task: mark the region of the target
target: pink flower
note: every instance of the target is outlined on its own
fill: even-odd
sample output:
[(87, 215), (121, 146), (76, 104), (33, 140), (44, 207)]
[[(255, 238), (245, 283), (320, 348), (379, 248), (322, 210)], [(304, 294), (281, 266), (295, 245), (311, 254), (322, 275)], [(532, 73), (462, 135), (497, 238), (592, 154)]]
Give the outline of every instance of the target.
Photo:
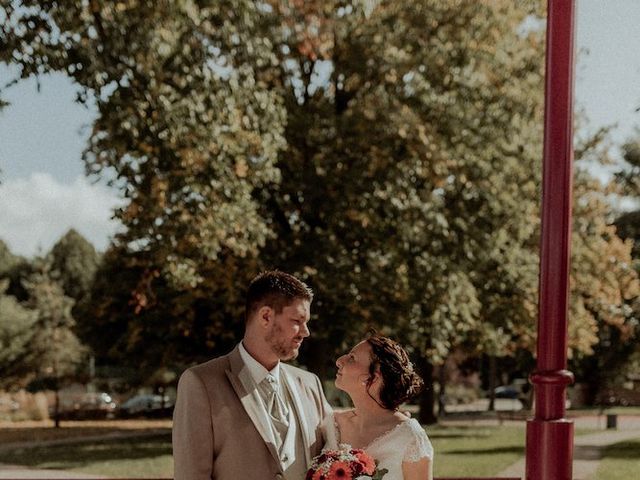
[(376, 467), (374, 459), (363, 451), (362, 450), (354, 451), (354, 454), (362, 466), (364, 474), (371, 475), (374, 473)]

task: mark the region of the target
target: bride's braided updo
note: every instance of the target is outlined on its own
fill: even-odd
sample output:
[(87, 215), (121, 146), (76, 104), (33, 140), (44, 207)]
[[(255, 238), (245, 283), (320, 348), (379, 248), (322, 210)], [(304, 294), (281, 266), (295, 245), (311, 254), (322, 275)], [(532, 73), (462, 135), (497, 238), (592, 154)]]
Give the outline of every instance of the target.
[(424, 387), (424, 383), (421, 377), (416, 373), (407, 353), (398, 343), (386, 337), (373, 333), (366, 339), (372, 350), (372, 357), (369, 372), (372, 379), (374, 372), (379, 369), (383, 383), (380, 393), (380, 402), (383, 407), (390, 410), (397, 410), (400, 405), (420, 393)]

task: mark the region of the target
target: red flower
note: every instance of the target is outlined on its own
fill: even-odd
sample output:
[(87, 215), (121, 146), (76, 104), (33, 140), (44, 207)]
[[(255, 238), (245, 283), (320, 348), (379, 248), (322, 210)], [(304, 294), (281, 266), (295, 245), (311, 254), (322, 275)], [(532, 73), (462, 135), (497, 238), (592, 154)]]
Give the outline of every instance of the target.
[(362, 465), (363, 471), (366, 475), (372, 475), (374, 472), (376, 467), (374, 459), (367, 454), (363, 450), (358, 450), (353, 452), (358, 460), (361, 465)]
[(327, 480), (352, 480), (352, 476), (350, 466), (347, 462), (337, 461), (332, 464), (328, 474)]
[(351, 465), (351, 468), (353, 476), (357, 477), (364, 473), (364, 468), (363, 464), (358, 461), (354, 461)]
[(312, 480), (325, 480), (325, 476), (322, 474), (321, 470), (319, 470), (315, 472), (312, 477)]

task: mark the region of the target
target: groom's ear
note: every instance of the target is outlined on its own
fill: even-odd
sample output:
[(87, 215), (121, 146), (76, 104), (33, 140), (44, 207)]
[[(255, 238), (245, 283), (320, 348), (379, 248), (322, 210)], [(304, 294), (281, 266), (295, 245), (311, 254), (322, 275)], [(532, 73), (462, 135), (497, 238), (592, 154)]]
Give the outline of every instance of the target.
[(272, 321), (273, 317), (273, 309), (270, 307), (265, 305), (260, 308), (257, 313), (257, 318), (260, 325), (266, 327)]

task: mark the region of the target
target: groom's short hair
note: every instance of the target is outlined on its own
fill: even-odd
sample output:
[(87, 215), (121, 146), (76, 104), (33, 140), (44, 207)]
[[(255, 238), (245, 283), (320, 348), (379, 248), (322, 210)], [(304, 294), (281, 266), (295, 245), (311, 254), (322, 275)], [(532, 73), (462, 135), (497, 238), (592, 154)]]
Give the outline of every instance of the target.
[(263, 306), (268, 306), (274, 309), (276, 313), (280, 313), (283, 309), (294, 301), (299, 299), (313, 301), (313, 293), (310, 287), (292, 275), (278, 270), (272, 270), (263, 272), (256, 276), (251, 282), (249, 286), (246, 298), (246, 304), (245, 321), (249, 321), (250, 315)]

